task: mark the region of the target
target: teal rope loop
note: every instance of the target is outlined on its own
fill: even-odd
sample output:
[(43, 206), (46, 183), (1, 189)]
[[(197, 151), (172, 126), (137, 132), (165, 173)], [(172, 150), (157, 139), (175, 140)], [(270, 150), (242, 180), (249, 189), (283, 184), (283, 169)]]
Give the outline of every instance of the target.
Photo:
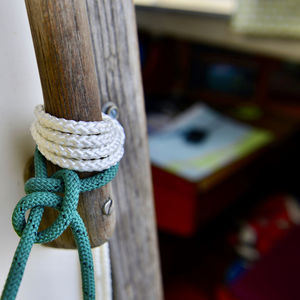
[[(82, 285), (84, 300), (91, 300), (95, 299), (95, 289), (93, 259), (88, 235), (84, 224), (77, 210), (79, 196), (80, 192), (90, 191), (101, 187), (113, 180), (118, 171), (118, 164), (91, 177), (80, 179), (76, 172), (65, 169), (59, 170), (50, 177), (47, 176), (47, 172), (45, 159), (40, 152), (36, 149), (34, 158), (35, 170), (35, 177), (28, 180), (25, 185), (26, 196), (21, 199), (14, 210), (12, 218), (13, 226), (16, 232), (21, 238), (15, 253), (11, 267), (1, 296), (1, 300), (11, 300), (15, 299), (21, 282), (28, 258), (34, 243), (47, 243), (56, 239), (70, 226), (78, 249), (81, 268), (82, 281)], [(38, 230), (44, 211), (44, 207), (50, 207), (59, 211), (58, 217), (50, 227), (40, 232)], [(25, 212), (31, 210), (26, 223)], [(63, 197), (55, 193), (64, 193)]]

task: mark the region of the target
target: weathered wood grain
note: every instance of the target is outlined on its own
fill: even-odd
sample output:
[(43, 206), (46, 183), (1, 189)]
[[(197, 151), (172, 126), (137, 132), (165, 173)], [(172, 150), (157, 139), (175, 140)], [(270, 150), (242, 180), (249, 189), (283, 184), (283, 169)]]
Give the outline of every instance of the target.
[[(100, 112), (100, 104), (95, 104), (95, 98), (103, 104), (108, 101), (114, 102), (120, 109), (120, 120), (125, 129), (126, 135), (125, 155), (121, 163), (119, 174), (113, 182), (113, 193), (112, 198), (116, 204), (117, 221), (116, 230), (111, 241), (111, 251), (113, 268), (114, 290), (115, 300), (162, 300), (162, 294), (160, 270), (155, 221), (148, 149), (146, 135), (146, 126), (142, 87), (141, 82), (134, 8), (131, 0), (26, 0), (44, 93), (46, 108), (50, 113), (63, 117), (83, 120), (93, 118), (98, 119)], [(95, 210), (95, 204), (89, 202), (100, 201), (88, 194), (80, 203), (80, 212), (88, 226), (92, 240), (95, 233), (91, 228), (99, 217), (92, 215), (95, 211), (99, 212), (100, 205)], [(69, 238), (65, 236), (55, 246), (70, 246)], [(93, 58), (96, 64), (97, 85), (95, 81)], [(90, 36), (92, 41), (93, 52), (90, 48)], [(55, 97), (59, 103), (52, 104)]]
[(111, 250), (113, 269), (115, 300), (162, 300), (162, 294), (155, 221), (147, 138), (143, 93), (141, 81), (138, 45), (137, 38), (134, 7), (131, 0), (86, 0), (94, 50), (100, 94), (102, 104), (107, 101), (113, 101), (120, 109), (120, 120), (125, 129), (126, 135), (125, 156), (121, 162), (119, 174), (112, 184), (114, 198), (117, 202), (117, 222), (116, 229), (111, 241)]
[[(83, 0), (25, 0), (38, 64), (44, 99), (45, 108), (47, 112), (61, 118), (88, 121), (102, 121), (100, 97), (90, 34), (86, 5)], [(92, 247), (98, 246), (109, 239), (112, 234), (115, 223), (115, 215), (114, 211), (108, 216), (102, 214), (102, 207), (110, 196), (109, 186), (98, 190), (82, 194), (80, 198), (78, 209), (87, 227)], [(74, 248), (75, 244), (70, 230), (67, 230), (60, 238), (49, 244), (55, 247)], [(47, 227), (57, 218), (57, 212), (51, 209), (47, 209), (40, 229)], [(57, 170), (56, 166), (49, 164), (50, 173)], [(81, 174), (81, 176), (89, 176), (92, 174)]]

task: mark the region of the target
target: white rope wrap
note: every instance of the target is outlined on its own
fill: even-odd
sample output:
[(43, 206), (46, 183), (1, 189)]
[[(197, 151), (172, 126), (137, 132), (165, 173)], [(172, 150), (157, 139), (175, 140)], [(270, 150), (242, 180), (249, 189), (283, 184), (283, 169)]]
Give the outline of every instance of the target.
[(125, 134), (123, 128), (118, 121), (103, 113), (102, 114), (103, 120), (98, 122), (89, 122), (69, 120), (55, 117), (45, 112), (42, 104), (35, 107), (35, 113), (36, 119), (31, 127), (31, 133), (37, 145), (40, 152), (50, 161), (60, 167), (83, 172), (102, 171), (116, 165), (121, 159), (124, 153)]

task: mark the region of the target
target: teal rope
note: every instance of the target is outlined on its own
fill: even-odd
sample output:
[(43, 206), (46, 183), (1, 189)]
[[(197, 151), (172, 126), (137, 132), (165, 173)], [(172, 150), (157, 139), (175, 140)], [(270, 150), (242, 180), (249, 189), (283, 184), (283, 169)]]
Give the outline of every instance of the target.
[[(13, 213), (12, 220), (14, 229), (21, 238), (15, 253), (2, 295), (0, 300), (11, 300), (15, 299), (21, 282), (27, 261), (34, 243), (47, 243), (56, 239), (70, 226), (78, 249), (81, 268), (82, 281), (82, 285), (84, 300), (91, 300), (95, 299), (95, 289), (93, 261), (89, 239), (85, 226), (77, 210), (78, 201), (80, 192), (90, 191), (101, 187), (108, 183), (116, 176), (118, 169), (118, 164), (91, 177), (83, 179), (80, 179), (76, 172), (70, 170), (64, 169), (58, 171), (50, 177), (47, 176), (47, 172), (45, 159), (37, 149), (34, 156), (35, 171), (35, 177), (28, 180), (25, 185), (25, 191), (27, 195), (20, 200)], [(58, 217), (50, 227), (40, 232), (38, 230), (44, 211), (44, 207), (50, 207), (60, 211)], [(26, 223), (25, 214), (28, 209), (30, 213)], [(55, 193), (65, 193), (63, 198)]]

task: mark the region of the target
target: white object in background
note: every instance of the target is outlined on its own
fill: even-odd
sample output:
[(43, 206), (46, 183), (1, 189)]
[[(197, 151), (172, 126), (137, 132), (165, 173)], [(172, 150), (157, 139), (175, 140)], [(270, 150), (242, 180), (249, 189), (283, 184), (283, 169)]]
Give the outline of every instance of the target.
[[(11, 224), (11, 215), (16, 204), (24, 194), (23, 172), (26, 161), (33, 155), (35, 146), (29, 131), (30, 125), (33, 120), (33, 109), (43, 99), (32, 41), (24, 1), (2, 0), (0, 12), (0, 107), (1, 114), (0, 123), (0, 189), (1, 193), (0, 200), (0, 291), (4, 285), (19, 238), (14, 231)], [(82, 299), (80, 270), (77, 250), (69, 250), (53, 249), (42, 246), (35, 245), (29, 259), (24, 275), (23, 281), (16, 299), (25, 300), (34, 300), (38, 299), (49, 300), (77, 300)], [(96, 286), (102, 284), (96, 279)]]

